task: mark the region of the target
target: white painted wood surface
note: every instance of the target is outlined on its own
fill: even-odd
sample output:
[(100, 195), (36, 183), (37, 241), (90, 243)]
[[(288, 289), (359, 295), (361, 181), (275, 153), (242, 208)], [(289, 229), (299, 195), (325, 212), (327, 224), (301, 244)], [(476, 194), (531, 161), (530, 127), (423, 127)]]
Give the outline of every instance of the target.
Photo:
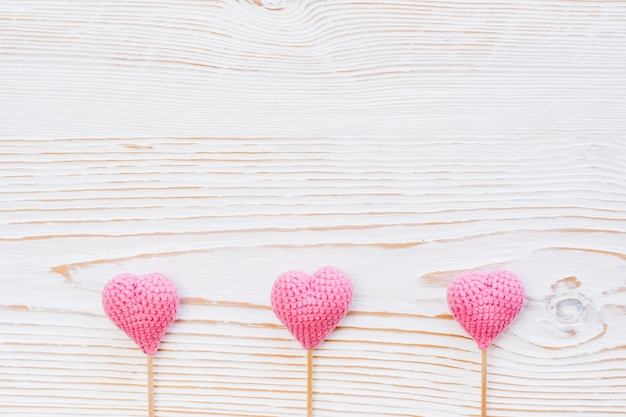
[(178, 285), (184, 304), (156, 359), (156, 404), (158, 417), (189, 415), (276, 417), (305, 415), (306, 356), (268, 308), (271, 282), (284, 270), (334, 265), (351, 276), (356, 289), (352, 312), (315, 355), (315, 416), (476, 416), (479, 409), (479, 351), (449, 315), (445, 302), (445, 286), (459, 270), (509, 268), (525, 282), (528, 296), (525, 310), (490, 351), (489, 416), (626, 416), (626, 2), (618, 1), (295, 1), (162, 1), (4, 0), (0, 3), (0, 268), (0, 416), (145, 416), (145, 357), (103, 316), (99, 295), (104, 282), (120, 272), (165, 272)]

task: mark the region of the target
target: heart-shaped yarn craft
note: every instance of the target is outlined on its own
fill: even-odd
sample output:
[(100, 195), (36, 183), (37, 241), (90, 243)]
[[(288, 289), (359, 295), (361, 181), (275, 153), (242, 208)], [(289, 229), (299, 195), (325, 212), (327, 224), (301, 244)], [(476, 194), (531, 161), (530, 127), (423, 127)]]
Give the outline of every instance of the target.
[(300, 271), (288, 271), (279, 276), (273, 286), (271, 296), (273, 311), (279, 319), (302, 345), (306, 349), (312, 349), (318, 346), (335, 328), (348, 311), (352, 300), (353, 287), (350, 281), (343, 272), (331, 267), (325, 267), (316, 271), (312, 276)]
[(487, 273), (476, 271), (469, 271), (460, 275), (450, 283), (447, 292), (447, 299), (450, 310), (456, 320), (476, 342), (481, 350), (489, 347), (497, 336), (511, 323), (521, 310), (525, 297), (524, 287), (519, 278), (509, 271), (500, 270)]
[(156, 353), (160, 342), (169, 327), (175, 320), (179, 304), (179, 300), (176, 288), (172, 282), (163, 275), (158, 273), (141, 276), (124, 274), (115, 277), (108, 282), (103, 289), (102, 298), (105, 314), (138, 345), (145, 354), (152, 356)]

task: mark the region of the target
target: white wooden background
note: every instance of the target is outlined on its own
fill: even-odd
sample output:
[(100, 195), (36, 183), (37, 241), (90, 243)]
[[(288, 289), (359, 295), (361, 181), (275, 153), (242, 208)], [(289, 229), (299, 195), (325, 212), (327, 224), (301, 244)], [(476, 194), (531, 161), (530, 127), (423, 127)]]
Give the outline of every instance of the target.
[(479, 352), (448, 313), (444, 293), (449, 280), (462, 270), (506, 268), (518, 274), (527, 287), (526, 309), (490, 350), (489, 416), (624, 416), (626, 405), (626, 1), (504, 0), (403, 1), (207, 0), (1, 0), (0, 7), (0, 412), (1, 416), (145, 416), (145, 357), (104, 315), (99, 301), (102, 285), (116, 273), (163, 271), (179, 286), (182, 309), (156, 360), (156, 416), (298, 417), (305, 415), (305, 353), (270, 312), (269, 294), (274, 278), (287, 269), (311, 271), (328, 264), (343, 269), (352, 279), (356, 290), (352, 311), (315, 355), (315, 416), (476, 416), (479, 409)]

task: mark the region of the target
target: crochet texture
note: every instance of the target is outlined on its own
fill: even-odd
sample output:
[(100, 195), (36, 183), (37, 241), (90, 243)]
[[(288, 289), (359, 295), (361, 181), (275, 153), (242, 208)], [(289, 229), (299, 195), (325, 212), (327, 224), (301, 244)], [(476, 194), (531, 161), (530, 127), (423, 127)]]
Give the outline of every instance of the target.
[(331, 267), (324, 267), (315, 272), (312, 276), (300, 271), (288, 271), (279, 276), (273, 286), (271, 296), (273, 311), (279, 319), (302, 345), (306, 349), (312, 349), (318, 346), (337, 325), (348, 311), (352, 300), (353, 286), (344, 273)]
[(107, 316), (122, 330), (148, 355), (155, 355), (160, 342), (169, 327), (175, 320), (178, 308), (179, 298), (174, 284), (163, 275), (158, 273), (153, 273), (142, 277), (131, 274), (125, 274), (117, 276), (110, 280), (103, 289), (102, 298), (104, 310)]
[(522, 282), (513, 274), (508, 271), (501, 270), (487, 273), (476, 271), (470, 271), (460, 275), (448, 286), (447, 299), (450, 310), (457, 321), (477, 343), (480, 349), (487, 349), (496, 337), (506, 328), (519, 313), (524, 303), (525, 294)]

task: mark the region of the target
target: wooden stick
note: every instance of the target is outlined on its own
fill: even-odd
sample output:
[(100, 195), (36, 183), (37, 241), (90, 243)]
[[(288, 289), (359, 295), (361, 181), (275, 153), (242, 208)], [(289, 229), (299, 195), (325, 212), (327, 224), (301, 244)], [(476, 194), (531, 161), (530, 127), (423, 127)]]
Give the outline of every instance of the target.
[(486, 410), (486, 395), (487, 373), (487, 349), (482, 349), (482, 358), (481, 381), (481, 417), (487, 417)]
[(312, 375), (313, 365), (313, 350), (309, 348), (308, 352), (307, 369), (307, 417), (312, 417), (313, 409), (312, 403), (313, 399), (313, 379)]
[(147, 364), (148, 372), (147, 371), (148, 379), (147, 383), (148, 387), (148, 409), (149, 417), (154, 417), (154, 389), (153, 366), (153, 357), (150, 355), (148, 355), (148, 360)]

